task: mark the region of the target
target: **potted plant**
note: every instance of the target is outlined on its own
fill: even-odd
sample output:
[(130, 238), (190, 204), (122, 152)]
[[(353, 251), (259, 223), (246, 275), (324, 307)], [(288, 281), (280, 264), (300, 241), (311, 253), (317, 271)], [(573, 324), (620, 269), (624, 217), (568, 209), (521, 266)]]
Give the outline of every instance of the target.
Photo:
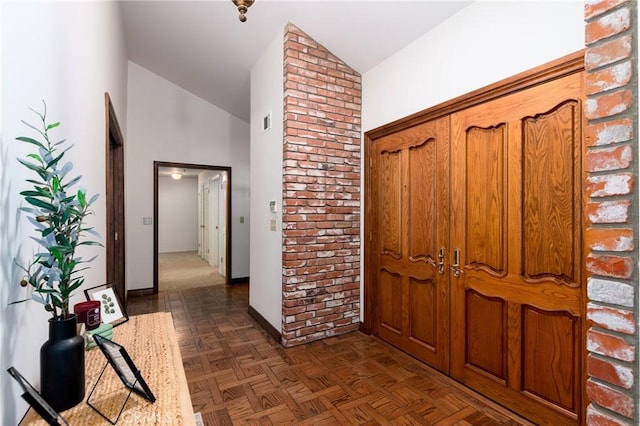
[(50, 138), (50, 132), (60, 126), (59, 121), (47, 125), (46, 106), (43, 100), (43, 113), (31, 109), (41, 119), (38, 126), (22, 121), (37, 134), (34, 138), (22, 135), (16, 139), (33, 147), (35, 151), (17, 160), (35, 174), (35, 179), (26, 179), (33, 187), (20, 193), (28, 205), (19, 209), (29, 214), (28, 219), (39, 234), (39, 238), (33, 238), (43, 250), (35, 254), (33, 259), (26, 267), (19, 265), (25, 273), (21, 286), (31, 286), (33, 290), (32, 298), (41, 303), (51, 315), (49, 322), (49, 340), (41, 347), (41, 393), (45, 400), (57, 411), (68, 409), (83, 400), (85, 392), (84, 365), (84, 338), (77, 334), (76, 319), (69, 309), (69, 301), (72, 294), (82, 286), (84, 279), (78, 273), (85, 269), (84, 265), (94, 259), (84, 260), (76, 254), (78, 247), (84, 245), (100, 245), (97, 241), (81, 240), (85, 233), (98, 236), (93, 229), (85, 226), (85, 218), (92, 213), (91, 206), (97, 199), (97, 194), (88, 199), (84, 189), (75, 189), (82, 176), (69, 177), (74, 164), (63, 161), (65, 153), (73, 147), (64, 140), (53, 142)]

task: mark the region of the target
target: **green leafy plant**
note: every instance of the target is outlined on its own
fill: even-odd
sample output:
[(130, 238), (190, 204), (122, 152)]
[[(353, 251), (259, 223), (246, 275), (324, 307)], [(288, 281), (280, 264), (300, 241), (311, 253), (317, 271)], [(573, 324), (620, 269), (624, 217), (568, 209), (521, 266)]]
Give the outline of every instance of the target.
[(90, 262), (96, 257), (86, 260), (76, 256), (76, 249), (82, 245), (102, 245), (95, 241), (81, 241), (82, 234), (87, 233), (99, 238), (98, 234), (90, 227), (85, 227), (85, 218), (94, 212), (89, 208), (98, 198), (97, 194), (88, 199), (84, 189), (71, 189), (81, 180), (82, 176), (68, 177), (74, 165), (68, 161), (63, 163), (63, 156), (74, 146), (65, 144), (65, 139), (52, 143), (49, 133), (60, 125), (59, 121), (47, 125), (46, 112), (46, 104), (43, 100), (43, 113), (31, 109), (39, 118), (42, 123), (37, 126), (21, 121), (39, 135), (35, 138), (20, 135), (16, 140), (36, 147), (38, 151), (28, 154), (25, 159), (18, 158), (19, 162), (37, 175), (37, 179), (26, 179), (33, 187), (20, 193), (31, 207), (21, 207), (20, 210), (29, 214), (28, 219), (40, 235), (40, 238), (31, 237), (45, 250), (35, 254), (33, 259), (27, 267), (18, 265), (26, 274), (20, 284), (25, 287), (29, 285), (33, 287), (33, 299), (45, 305), (45, 309), (52, 314), (54, 320), (69, 318), (69, 300), (73, 293), (83, 284), (84, 280), (78, 273), (88, 268), (80, 266)]

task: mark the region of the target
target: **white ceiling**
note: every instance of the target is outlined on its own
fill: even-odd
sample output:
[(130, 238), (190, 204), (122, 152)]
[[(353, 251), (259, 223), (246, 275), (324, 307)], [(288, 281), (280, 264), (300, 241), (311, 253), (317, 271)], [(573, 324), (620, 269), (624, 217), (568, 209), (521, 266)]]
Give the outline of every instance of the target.
[(247, 13), (247, 22), (240, 23), (238, 13), (231, 0), (195, 1), (121, 1), (121, 7), (129, 59), (211, 103), (248, 122), (250, 113), (250, 70), (286, 23), (290, 21), (357, 71), (362, 74), (466, 6), (470, 1), (447, 1), (421, 0), (407, 1), (345, 0), (341, 1), (319, 0), (282, 1), (276, 0), (257, 0)]

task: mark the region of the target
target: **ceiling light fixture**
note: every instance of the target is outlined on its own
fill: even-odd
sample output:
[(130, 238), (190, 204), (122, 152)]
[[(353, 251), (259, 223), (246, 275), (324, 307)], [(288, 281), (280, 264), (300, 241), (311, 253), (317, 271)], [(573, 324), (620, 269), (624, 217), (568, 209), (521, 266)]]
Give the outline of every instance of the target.
[(172, 179), (177, 180), (181, 179), (182, 175), (181, 173), (172, 173), (171, 175)]
[(255, 0), (232, 0), (232, 1), (237, 7), (240, 14), (238, 19), (242, 22), (245, 22), (247, 19), (245, 15), (247, 12), (249, 7), (253, 4)]

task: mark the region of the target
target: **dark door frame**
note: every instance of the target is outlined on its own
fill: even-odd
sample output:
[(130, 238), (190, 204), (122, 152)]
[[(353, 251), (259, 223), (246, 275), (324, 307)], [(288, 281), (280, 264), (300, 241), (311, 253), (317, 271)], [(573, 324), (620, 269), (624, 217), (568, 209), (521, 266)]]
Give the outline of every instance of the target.
[(231, 186), (232, 180), (231, 167), (168, 162), (154, 161), (154, 180), (153, 184), (154, 188), (153, 211), (153, 251), (154, 255), (153, 264), (153, 293), (157, 295), (158, 291), (158, 223), (159, 212), (158, 209), (158, 188), (159, 168), (167, 168), (194, 169), (212, 171), (224, 171), (227, 175), (226, 200), (226, 224), (227, 234), (225, 244), (226, 253), (225, 268), (226, 273), (225, 278), (225, 284), (230, 284), (231, 280), (231, 236), (232, 232), (231, 225)]
[(118, 295), (125, 304), (127, 296), (125, 277), (125, 226), (124, 175), (124, 140), (109, 93), (105, 93), (105, 111), (106, 133), (105, 165), (106, 169), (105, 175), (106, 221), (106, 234), (105, 238), (106, 254), (106, 283), (112, 283)]

